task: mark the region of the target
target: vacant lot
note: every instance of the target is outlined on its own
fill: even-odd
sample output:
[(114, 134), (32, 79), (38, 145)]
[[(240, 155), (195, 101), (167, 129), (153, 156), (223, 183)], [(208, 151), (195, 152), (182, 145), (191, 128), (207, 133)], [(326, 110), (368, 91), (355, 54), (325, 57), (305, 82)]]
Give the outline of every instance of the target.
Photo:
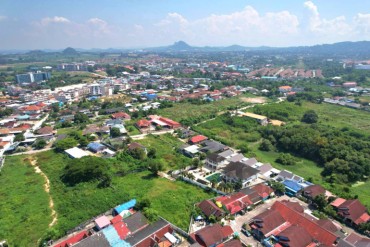
[(158, 114), (172, 119), (178, 121), (189, 118), (202, 118), (204, 121), (204, 118), (209, 118), (210, 115), (214, 115), (220, 112), (227, 110), (228, 107), (234, 107), (238, 106), (239, 107), (244, 106), (250, 104), (243, 101), (241, 97), (233, 97), (231, 98), (227, 98), (222, 100), (216, 101), (209, 103), (197, 105), (198, 104), (184, 103), (175, 103), (173, 107), (162, 109), (158, 111)]
[(169, 134), (162, 135), (149, 135), (145, 138), (136, 142), (138, 142), (145, 146), (148, 150), (152, 148), (156, 149), (156, 158), (153, 160), (157, 160), (161, 162), (165, 165), (165, 170), (170, 170), (177, 169), (181, 167), (184, 167), (191, 163), (191, 159), (178, 152), (178, 148), (184, 144), (184, 143), (180, 141), (176, 138)]
[(27, 161), (23, 161), (24, 156), (6, 157), (6, 162), (1, 172), (0, 179), (0, 240), (5, 239), (9, 242), (10, 246), (37, 246), (37, 242), (43, 235), (46, 231), (51, 220), (48, 195), (43, 189), (44, 179), (40, 174), (36, 174), (34, 169)]
[[(64, 168), (69, 158), (63, 154), (59, 154), (52, 151), (47, 151), (33, 156), (42, 170), (48, 177), (50, 181), (50, 191), (59, 220), (54, 228), (58, 235), (64, 235), (66, 231), (75, 227), (81, 223), (108, 210), (113, 207), (132, 198), (139, 200), (147, 197), (151, 202), (151, 207), (162, 216), (180, 227), (186, 230), (189, 223), (191, 211), (195, 202), (211, 197), (211, 195), (196, 187), (182, 182), (173, 182), (166, 179), (155, 177), (149, 172), (134, 173), (122, 177), (118, 176), (113, 177), (112, 187), (99, 189), (97, 187), (98, 182), (81, 183), (73, 187), (66, 186), (60, 178)], [(0, 238), (5, 238), (13, 243), (21, 238), (23, 243), (19, 246), (35, 246), (35, 242), (46, 233), (51, 220), (47, 194), (43, 190), (43, 180), (41, 176), (34, 173), (33, 168), (23, 161), (26, 156), (15, 156), (8, 159), (0, 178), (1, 185), (0, 192), (1, 198), (7, 198), (0, 201), (1, 210), (0, 215)]]

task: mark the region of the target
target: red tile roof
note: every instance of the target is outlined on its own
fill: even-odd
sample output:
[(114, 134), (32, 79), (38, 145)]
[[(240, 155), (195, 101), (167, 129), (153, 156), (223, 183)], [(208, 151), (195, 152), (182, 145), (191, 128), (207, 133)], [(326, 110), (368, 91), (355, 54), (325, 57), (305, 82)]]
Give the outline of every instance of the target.
[(149, 127), (151, 124), (148, 120), (144, 119), (140, 120), (136, 123), (139, 128)]
[(177, 122), (167, 118), (161, 117), (158, 119), (163, 122), (164, 122), (169, 125), (173, 128), (176, 128), (181, 127), (181, 124)]
[(206, 136), (200, 135), (196, 135), (198, 136), (194, 136), (190, 138), (189, 142), (194, 143), (192, 144), (196, 144), (199, 143), (208, 139)]
[(111, 115), (111, 117), (115, 119), (120, 119), (122, 118), (127, 119), (131, 119), (130, 115), (124, 112), (118, 112)]
[(271, 208), (278, 211), (284, 219), (292, 224), (297, 225), (302, 227), (315, 239), (324, 244), (328, 246), (332, 246), (337, 240), (337, 236), (319, 225), (314, 221), (312, 221), (304, 216), (304, 215), (282, 203), (278, 201), (273, 204)]
[(219, 224), (213, 224), (215, 225), (210, 225), (203, 228), (192, 234), (191, 233), (191, 237), (201, 245), (206, 247), (221, 243), (226, 239), (233, 234), (233, 232), (230, 226), (225, 226), (223, 227)]
[(53, 246), (54, 247), (68, 247), (73, 245), (79, 242), (85, 238), (89, 236), (89, 232), (86, 230), (83, 231), (75, 235), (60, 243)]
[(338, 207), (347, 200), (343, 199), (344, 198), (338, 198), (334, 200), (330, 205), (334, 207)]
[(262, 198), (266, 198), (267, 197), (272, 193), (275, 191), (270, 187), (262, 183), (261, 183), (259, 184), (258, 184), (252, 187), (252, 189), (258, 193), (258, 195), (262, 197)]
[(118, 222), (114, 224), (113, 225), (113, 226), (115, 229), (117, 233), (120, 237), (122, 240), (126, 239), (126, 238), (130, 233), (130, 231), (126, 225), (123, 221), (119, 221), (121, 222)]
[(35, 105), (29, 105), (31, 106), (26, 106), (21, 109), (24, 111), (40, 111), (41, 109), (42, 108)]
[(265, 211), (258, 215), (253, 218), (253, 222), (251, 226), (258, 229), (261, 232), (267, 237), (271, 235), (273, 231), (274, 230), (283, 225), (286, 221), (278, 211), (273, 209), (271, 209)]
[(248, 196), (241, 192), (237, 192), (239, 193), (232, 194), (232, 195), (228, 197), (224, 197), (216, 199), (216, 200), (221, 202), (230, 212), (232, 214), (234, 214), (249, 206), (249, 205), (253, 205), (253, 203), (249, 198)]
[(345, 218), (351, 219), (354, 223), (358, 224), (355, 222), (362, 223), (363, 223), (361, 217), (363, 217), (363, 219), (367, 219), (367, 216), (362, 216), (366, 213), (367, 214), (367, 210), (365, 206), (361, 204), (361, 202), (357, 199), (353, 199), (355, 200), (348, 200), (339, 205), (338, 210), (338, 214)]
[(111, 224), (114, 224), (122, 221), (123, 217), (120, 215), (116, 215), (115, 217), (110, 220)]

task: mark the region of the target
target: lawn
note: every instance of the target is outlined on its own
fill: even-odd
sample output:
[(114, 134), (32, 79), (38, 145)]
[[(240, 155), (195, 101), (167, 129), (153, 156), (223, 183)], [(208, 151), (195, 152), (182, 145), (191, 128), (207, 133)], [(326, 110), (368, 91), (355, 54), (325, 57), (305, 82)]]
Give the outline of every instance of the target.
[(370, 184), (370, 180), (369, 180), (364, 183), (359, 184), (361, 185), (356, 185), (356, 184), (351, 187), (351, 189), (352, 193), (358, 195), (359, 199), (363, 204), (367, 206), (368, 210), (370, 207), (370, 196), (369, 192)]
[[(97, 182), (82, 183), (70, 188), (60, 181), (60, 177), (68, 159), (66, 155), (57, 153), (53, 151), (47, 151), (34, 155), (41, 169), (49, 178), (51, 185), (50, 192), (54, 201), (55, 209), (58, 215), (58, 221), (55, 228), (59, 235), (64, 235), (66, 231), (75, 227), (89, 219), (100, 214), (121, 203), (133, 198), (140, 200), (147, 197), (151, 202), (151, 207), (163, 217), (185, 230), (189, 224), (191, 211), (194, 203), (213, 196), (194, 186), (180, 181), (173, 182), (169, 180), (152, 176), (150, 172), (133, 173), (122, 177), (118, 176), (113, 176), (112, 187), (97, 189)], [(34, 196), (42, 192), (42, 183), (35, 179), (39, 183), (30, 186), (28, 176), (25, 180), (27, 166), (31, 175), (32, 168), (21, 163), (25, 156), (14, 156), (11, 161), (6, 163), (4, 174), (10, 177), (15, 177), (11, 172), (18, 176), (10, 181), (0, 177), (2, 184), (6, 185), (5, 189), (1, 188), (1, 195), (13, 195), (5, 204), (6, 211), (1, 210), (1, 220), (0, 238), (4, 237), (16, 239), (22, 237), (24, 242), (23, 246), (34, 246), (32, 243), (45, 234), (50, 218), (44, 215), (49, 215), (47, 195)], [(13, 211), (22, 212), (16, 218)], [(24, 199), (16, 199), (20, 196), (14, 196), (18, 192)], [(22, 220), (26, 220), (27, 225), (23, 224)], [(9, 169), (15, 167), (19, 169)], [(23, 232), (27, 232), (26, 237)]]
[(0, 227), (0, 240), (6, 239), (10, 246), (37, 246), (37, 241), (41, 238), (48, 228), (48, 225), (51, 221), (51, 212), (48, 206), (49, 200), (47, 193), (43, 190), (44, 178), (40, 175), (35, 173), (34, 168), (27, 162), (23, 161), (24, 156), (14, 156), (12, 157), (7, 157), (5, 164), (1, 172), (0, 179)]
[(165, 170), (178, 169), (178, 168), (187, 166), (191, 161), (191, 159), (178, 152), (178, 148), (182, 146), (184, 143), (180, 141), (176, 138), (169, 134), (165, 134), (163, 135), (149, 135), (145, 138), (137, 141), (143, 145), (148, 149), (153, 148), (156, 150), (156, 156), (155, 160), (161, 161), (165, 166)]

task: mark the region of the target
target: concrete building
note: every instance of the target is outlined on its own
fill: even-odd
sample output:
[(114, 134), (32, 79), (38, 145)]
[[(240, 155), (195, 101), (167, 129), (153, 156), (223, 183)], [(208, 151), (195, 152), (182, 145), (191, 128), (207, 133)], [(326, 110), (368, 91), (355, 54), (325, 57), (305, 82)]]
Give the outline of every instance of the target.
[(24, 74), (17, 74), (16, 77), (16, 82), (19, 83), (31, 83), (45, 81), (50, 79), (51, 77), (51, 73), (49, 72), (41, 72), (39, 71), (35, 73), (32, 72)]

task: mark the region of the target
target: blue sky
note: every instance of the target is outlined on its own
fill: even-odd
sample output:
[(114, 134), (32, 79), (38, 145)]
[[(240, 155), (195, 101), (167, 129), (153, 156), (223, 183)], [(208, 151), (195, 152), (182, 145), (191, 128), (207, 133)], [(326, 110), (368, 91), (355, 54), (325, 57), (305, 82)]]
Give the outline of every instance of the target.
[(248, 46), (284, 46), (307, 45), (330, 43), (349, 40), (353, 41), (370, 39), (370, 1), (316, 0), (309, 1), (289, 0), (255, 0), (251, 1), (241, 0), (189, 0), (183, 1), (177, 0), (64, 0), (0, 0), (0, 49), (26, 49), (63, 48), (68, 46), (84, 48), (103, 48), (116, 47), (125, 48), (167, 45), (182, 39), (192, 45), (203, 46), (207, 45), (216, 46), (238, 44)]

